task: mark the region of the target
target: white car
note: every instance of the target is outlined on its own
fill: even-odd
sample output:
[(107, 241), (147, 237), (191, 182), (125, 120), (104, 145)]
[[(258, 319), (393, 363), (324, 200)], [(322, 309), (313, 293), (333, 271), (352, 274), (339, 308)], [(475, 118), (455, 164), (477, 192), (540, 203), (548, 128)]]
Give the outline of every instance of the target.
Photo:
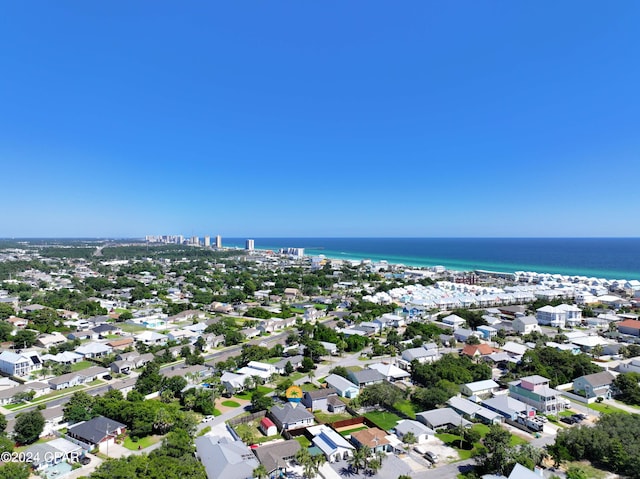
[(215, 416), (211, 415), (208, 415), (204, 417), (202, 421), (204, 424), (204, 422), (208, 422), (213, 420)]

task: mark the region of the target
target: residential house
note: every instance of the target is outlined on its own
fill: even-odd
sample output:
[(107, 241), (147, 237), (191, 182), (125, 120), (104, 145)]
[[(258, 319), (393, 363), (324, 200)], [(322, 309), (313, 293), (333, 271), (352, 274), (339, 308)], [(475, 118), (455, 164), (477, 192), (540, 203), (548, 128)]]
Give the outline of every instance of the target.
[(41, 475), (45, 477), (55, 477), (54, 474), (48, 474), (44, 471), (53, 466), (62, 462), (66, 462), (70, 463), (77, 462), (84, 454), (82, 447), (74, 443), (63, 438), (57, 438), (45, 443), (37, 443), (30, 446), (24, 451), (24, 456), (31, 467)]
[(439, 360), (441, 356), (437, 348), (435, 349), (426, 349), (423, 345), (423, 347), (414, 348), (410, 348), (403, 351), (401, 355), (401, 359), (406, 363), (405, 367), (415, 360), (422, 364), (427, 363), (433, 362)]
[(400, 381), (408, 378), (412, 375), (406, 371), (394, 365), (389, 363), (382, 362), (380, 363), (371, 364), (367, 367), (370, 369), (373, 369), (377, 371), (382, 374), (385, 379), (390, 382)]
[(455, 411), (460, 414), (465, 418), (471, 420), (478, 420), (486, 424), (494, 424), (502, 422), (502, 416), (498, 413), (488, 409), (476, 403), (460, 397), (454, 396), (447, 401), (447, 404)]
[(125, 425), (114, 420), (103, 416), (98, 417), (76, 424), (68, 428), (67, 435), (72, 438), (94, 447), (98, 447), (103, 452), (107, 446), (115, 444), (115, 438), (120, 435), (125, 433), (126, 429)]
[(328, 462), (337, 462), (347, 459), (353, 455), (354, 447), (342, 436), (333, 429), (325, 425), (319, 425), (308, 428), (308, 432), (313, 435), (312, 444), (321, 450)]
[(305, 391), (301, 402), (305, 407), (314, 411), (318, 410), (323, 411), (328, 411), (328, 399), (332, 396), (337, 397), (337, 391), (333, 388), (329, 387), (311, 391)]
[(482, 339), (488, 341), (493, 341), (495, 337), (496, 337), (498, 333), (498, 329), (492, 326), (488, 325), (482, 325), (477, 327), (477, 332), (481, 334), (482, 336), (481, 340)]
[(174, 341), (179, 343), (186, 340), (188, 342), (192, 344), (196, 341), (199, 336), (199, 334), (188, 329), (184, 328), (185, 329), (176, 329), (168, 332), (167, 336), (170, 341)]
[(518, 400), (506, 395), (500, 395), (482, 401), (482, 405), (486, 408), (496, 412), (500, 414), (507, 419), (513, 420), (513, 421), (517, 420), (518, 416), (523, 413), (527, 414), (530, 409), (530, 406)]
[(246, 375), (242, 374), (238, 374), (231, 372), (224, 372), (220, 379), (221, 383), (225, 388), (228, 394), (232, 395), (237, 393), (243, 391), (245, 387), (245, 380), (250, 377)]
[(608, 370), (576, 378), (573, 382), (573, 389), (576, 394), (584, 395), (588, 399), (602, 397), (606, 399), (610, 399), (612, 395), (611, 388), (615, 377)]
[(408, 433), (412, 433), (417, 443), (422, 443), (427, 442), (430, 438), (434, 436), (435, 432), (431, 429), (422, 423), (414, 420), (400, 420), (395, 427), (395, 434), (400, 440), (404, 440), (404, 436)]
[(466, 320), (454, 314), (452, 314), (440, 320), (442, 323), (449, 326), (454, 330), (461, 328), (466, 324)]
[(454, 330), (453, 335), (456, 340), (462, 343), (467, 342), (471, 337), (475, 337), (480, 339), (481, 334), (477, 332), (470, 329), (464, 328), (458, 328)]
[(280, 473), (286, 468), (287, 464), (295, 459), (296, 454), (300, 451), (301, 447), (300, 443), (293, 439), (280, 441), (262, 445), (253, 449), (253, 452), (261, 464), (266, 470), (269, 476)]
[(521, 334), (529, 334), (535, 331), (540, 332), (541, 330), (538, 321), (535, 317), (531, 316), (524, 316), (522, 317), (518, 317), (512, 321), (512, 325), (514, 332)]
[(163, 345), (167, 343), (168, 339), (166, 335), (158, 333), (154, 331), (145, 331), (135, 336), (135, 340), (143, 343), (149, 345)]
[(82, 341), (87, 340), (94, 340), (99, 338), (99, 335), (91, 330), (81, 330), (72, 332), (67, 335), (67, 339), (72, 340), (78, 340)]
[(315, 420), (314, 416), (303, 407), (297, 407), (289, 403), (282, 405), (274, 405), (269, 411), (268, 415), (280, 430), (292, 430), (307, 427), (314, 424)]
[(359, 392), (359, 386), (356, 386), (355, 384), (343, 377), (335, 374), (331, 374), (324, 379), (328, 387), (334, 388), (339, 396), (347, 398), (352, 399), (358, 396)]
[(268, 380), (273, 375), (276, 373), (274, 366), (272, 364), (255, 361), (251, 361), (244, 367), (240, 368), (237, 372), (239, 374), (243, 374), (249, 376), (257, 376), (264, 380)]
[(467, 344), (460, 353), (463, 355), (465, 355), (473, 359), (479, 359), (485, 356), (491, 355), (497, 351), (487, 344)]
[(41, 357), (42, 361), (51, 361), (56, 363), (61, 364), (69, 365), (74, 364), (82, 360), (83, 356), (77, 353), (70, 351), (66, 351), (54, 355), (46, 354)]
[(97, 334), (100, 339), (106, 338), (109, 335), (118, 335), (122, 334), (122, 329), (118, 327), (111, 324), (103, 324), (93, 328), (92, 331)]
[(43, 334), (39, 335), (34, 345), (44, 348), (49, 348), (49, 347), (65, 343), (67, 339), (64, 335), (58, 332), (54, 332), (50, 334)]
[(449, 427), (458, 427), (462, 425), (464, 427), (471, 427), (472, 423), (465, 419), (453, 409), (446, 407), (423, 412), (416, 414), (416, 419), (430, 428), (434, 430)]
[(286, 373), (285, 368), (286, 370), (286, 364), (290, 363), (293, 368), (296, 369), (302, 365), (303, 355), (294, 355), (296, 356), (286, 357), (277, 362), (273, 364), (273, 368), (276, 374), (284, 375)]
[(374, 384), (380, 383), (384, 381), (385, 377), (378, 371), (374, 369), (365, 369), (358, 371), (350, 371), (348, 375), (348, 379), (352, 382), (357, 385), (361, 388)]
[(320, 341), (320, 344), (324, 347), (328, 354), (335, 356), (339, 353), (337, 346), (335, 343)]
[(205, 435), (196, 438), (195, 443), (198, 457), (204, 466), (208, 479), (254, 479), (253, 472), (260, 464), (257, 458), (245, 444), (239, 440), (234, 441), (226, 437), (222, 437)]
[(25, 377), (33, 372), (42, 368), (42, 361), (37, 352), (24, 352), (19, 354), (8, 351), (3, 351), (0, 355), (0, 371), (10, 376)]
[(99, 358), (104, 357), (109, 355), (113, 353), (113, 348), (103, 343), (91, 342), (80, 346), (76, 348), (75, 352), (87, 358)]
[(520, 360), (525, 353), (529, 348), (525, 345), (511, 341), (508, 341), (500, 348), (505, 352), (509, 354), (513, 358)]
[(536, 309), (536, 318), (539, 324), (554, 327), (564, 328), (565, 326), (567, 313), (564, 309), (548, 305)]
[(543, 377), (538, 375), (531, 375), (509, 383), (509, 392), (510, 396), (531, 406), (541, 413), (554, 413), (565, 409), (565, 401), (561, 399), (560, 392), (550, 387), (549, 386), (549, 379)]
[(127, 349), (129, 347), (134, 345), (134, 340), (130, 336), (126, 338), (118, 339), (111, 340), (105, 343), (107, 345), (111, 347), (114, 351)]
[(358, 450), (364, 446), (368, 446), (374, 454), (378, 452), (389, 452), (392, 448), (386, 432), (376, 427), (372, 427), (364, 430), (356, 431), (351, 434), (351, 441)]
[(640, 336), (640, 320), (627, 319), (627, 320), (622, 321), (617, 324), (617, 328), (618, 332), (622, 334), (626, 334), (636, 336)]
[(466, 396), (471, 397), (482, 398), (486, 398), (490, 397), (499, 390), (499, 385), (495, 381), (491, 380), (482, 380), (478, 381), (469, 383), (460, 386), (461, 392)]

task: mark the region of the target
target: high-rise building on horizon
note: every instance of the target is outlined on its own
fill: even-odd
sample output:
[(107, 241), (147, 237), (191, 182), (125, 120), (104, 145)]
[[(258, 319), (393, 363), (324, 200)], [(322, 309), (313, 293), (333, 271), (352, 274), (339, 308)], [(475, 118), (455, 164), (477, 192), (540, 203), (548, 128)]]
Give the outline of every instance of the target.
[(247, 239), (245, 245), (245, 249), (248, 251), (253, 251), (254, 249), (254, 240), (252, 239)]
[(219, 249), (222, 248), (222, 237), (221, 235), (217, 235), (215, 241), (215, 247)]
[(204, 239), (204, 246), (206, 247), (210, 247), (210, 236), (205, 236)]

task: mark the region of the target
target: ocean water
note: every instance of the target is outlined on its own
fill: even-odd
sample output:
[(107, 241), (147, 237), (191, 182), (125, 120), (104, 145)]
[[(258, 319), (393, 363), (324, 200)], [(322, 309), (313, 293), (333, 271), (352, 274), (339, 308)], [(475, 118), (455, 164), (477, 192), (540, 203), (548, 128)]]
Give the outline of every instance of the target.
[[(350, 259), (369, 259), (373, 261), (385, 260), (391, 263), (399, 263), (409, 266), (433, 266), (440, 265), (452, 270), (464, 271), (477, 269), (503, 272), (530, 271), (615, 279), (640, 279), (640, 238), (254, 238), (256, 249), (275, 250), (286, 247), (304, 247), (306, 256), (324, 255), (329, 258)], [(245, 238), (223, 238), (223, 246), (245, 247)]]

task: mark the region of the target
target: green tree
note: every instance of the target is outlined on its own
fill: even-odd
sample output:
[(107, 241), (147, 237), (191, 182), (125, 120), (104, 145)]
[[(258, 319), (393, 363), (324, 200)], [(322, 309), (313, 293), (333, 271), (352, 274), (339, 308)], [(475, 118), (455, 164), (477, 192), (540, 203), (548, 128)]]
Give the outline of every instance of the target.
[(71, 397), (67, 403), (63, 406), (63, 417), (65, 421), (72, 423), (90, 420), (98, 415), (94, 411), (94, 398), (84, 391), (76, 391)]
[(264, 465), (260, 464), (258, 467), (253, 470), (253, 476), (257, 479), (266, 479), (268, 476), (268, 472), (265, 467)]
[(271, 397), (267, 396), (262, 393), (258, 392), (253, 392), (251, 400), (251, 411), (255, 412), (267, 410), (273, 405), (273, 400)]
[(28, 479), (30, 474), (28, 466), (26, 463), (12, 462), (8, 462), (0, 467), (0, 479)]
[(284, 371), (286, 376), (288, 376), (294, 372), (294, 368), (290, 361), (287, 361), (287, 363), (285, 365)]
[(14, 315), (15, 311), (11, 305), (6, 303), (0, 303), (0, 320), (4, 320)]
[(18, 414), (16, 420), (14, 428), (14, 436), (17, 442), (21, 444), (30, 444), (36, 441), (43, 431), (45, 422), (44, 418), (41, 412), (37, 410)]
[(4, 433), (5, 429), (6, 431), (7, 424), (7, 420), (4, 414), (0, 414), (0, 434)]
[(31, 347), (35, 344), (37, 336), (36, 332), (29, 330), (18, 330), (13, 338), (14, 346), (16, 348), (27, 348)]
[(163, 386), (165, 378), (159, 372), (159, 366), (154, 360), (146, 365), (137, 380), (136, 379), (135, 390), (144, 395), (150, 394), (150, 393), (161, 390)]

